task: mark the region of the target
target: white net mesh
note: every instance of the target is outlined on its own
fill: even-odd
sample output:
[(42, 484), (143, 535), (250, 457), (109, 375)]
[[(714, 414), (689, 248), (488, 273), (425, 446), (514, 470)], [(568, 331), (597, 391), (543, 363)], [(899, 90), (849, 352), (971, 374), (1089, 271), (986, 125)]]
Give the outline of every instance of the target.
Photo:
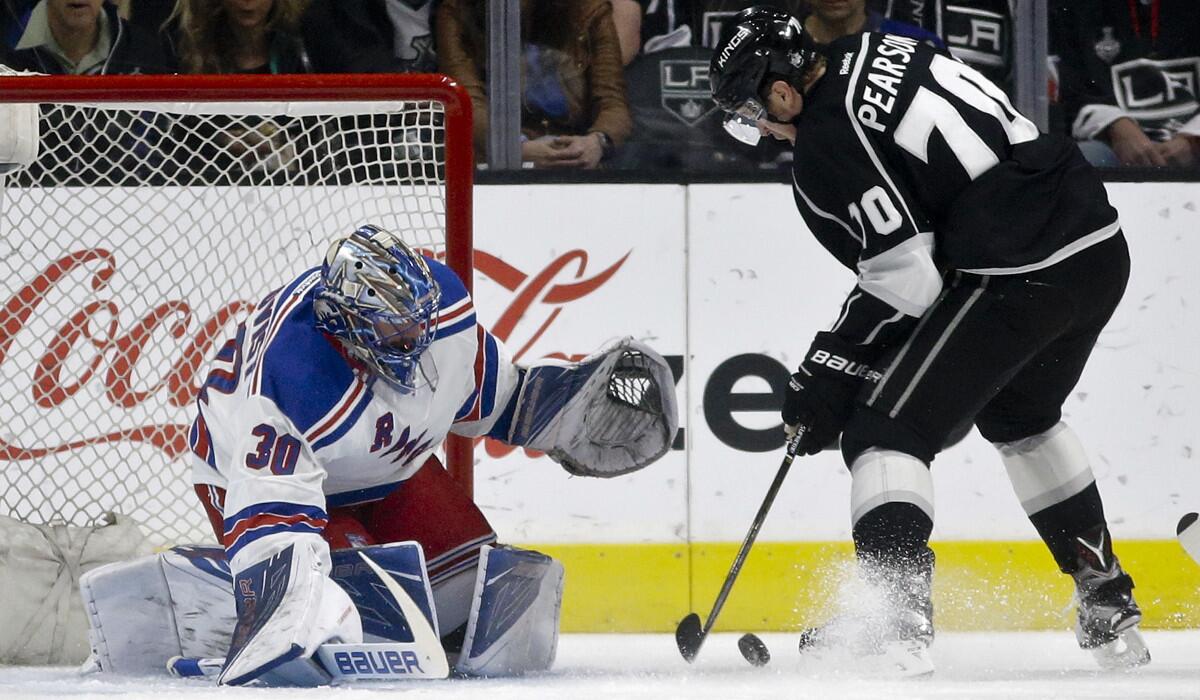
[(444, 110), (437, 101), (388, 104), (311, 104), (254, 110), (201, 105), (41, 106), (41, 152), (35, 164), (0, 177), (0, 510), (25, 521), (91, 524), (109, 510), (123, 513), (142, 523), (156, 544), (213, 539), (192, 489), (186, 439), (196, 390), (203, 381), (210, 356), (263, 293), (320, 261), (328, 240), (366, 222), (379, 224), (421, 248), (443, 251), (445, 244)]

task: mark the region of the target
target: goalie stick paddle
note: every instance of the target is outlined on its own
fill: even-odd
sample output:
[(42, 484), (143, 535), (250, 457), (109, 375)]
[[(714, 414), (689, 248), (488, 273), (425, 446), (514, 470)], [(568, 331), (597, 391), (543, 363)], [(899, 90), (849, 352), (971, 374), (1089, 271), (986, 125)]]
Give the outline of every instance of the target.
[(1180, 544), (1193, 560), (1200, 564), (1200, 521), (1200, 514), (1193, 512), (1183, 516), (1177, 525), (1177, 534)]
[[(732, 564), (721, 589), (703, 626), (697, 613), (691, 612), (682, 619), (676, 628), (675, 637), (680, 653), (687, 662), (693, 662), (720, 613), (742, 567), (796, 455), (799, 442), (805, 432), (802, 425), (787, 443), (785, 456), (771, 485)], [(767, 650), (761, 642), (756, 646), (750, 643), (755, 652)], [(754, 664), (755, 660), (743, 650), (743, 654)]]

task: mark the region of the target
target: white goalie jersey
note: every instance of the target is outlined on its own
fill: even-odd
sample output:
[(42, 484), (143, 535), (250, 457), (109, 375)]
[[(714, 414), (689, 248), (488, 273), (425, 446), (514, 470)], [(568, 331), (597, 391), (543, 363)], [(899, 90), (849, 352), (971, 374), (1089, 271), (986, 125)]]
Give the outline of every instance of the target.
[(316, 329), (313, 305), (321, 270), (314, 267), (268, 295), (217, 354), (197, 401), (198, 411), (190, 432), (194, 483), (226, 489), (223, 511), (224, 543), (231, 561), (248, 544), (277, 533), (320, 534), (328, 519), (328, 509), (381, 500), (416, 472), (450, 432), (472, 437), (487, 433), (508, 404), (520, 377), (502, 344), (478, 324), (470, 296), (457, 276), (442, 263), (426, 260), (442, 291), (434, 339), (421, 361), (429, 382), (417, 391), (402, 393), (345, 354), (337, 340)]

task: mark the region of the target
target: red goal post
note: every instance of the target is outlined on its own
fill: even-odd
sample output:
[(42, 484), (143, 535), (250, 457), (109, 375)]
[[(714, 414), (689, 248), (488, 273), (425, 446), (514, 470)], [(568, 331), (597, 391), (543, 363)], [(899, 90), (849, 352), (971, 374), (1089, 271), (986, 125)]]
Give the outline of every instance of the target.
[[(112, 510), (144, 523), (150, 537), (161, 545), (205, 536), (204, 519), (191, 491), (186, 445), (192, 403), (211, 355), (257, 296), (318, 261), (327, 240), (369, 220), (444, 258), (470, 290), (473, 276), (472, 215), (473, 152), (470, 101), (464, 89), (446, 76), (413, 74), (372, 75), (0, 77), (0, 104), (37, 103), (40, 115), (41, 149), (34, 163), (0, 174), (0, 445), (0, 514), (28, 521), (90, 525)], [(453, 437), (446, 444), (447, 466), (460, 484), (472, 488), (472, 440)]]

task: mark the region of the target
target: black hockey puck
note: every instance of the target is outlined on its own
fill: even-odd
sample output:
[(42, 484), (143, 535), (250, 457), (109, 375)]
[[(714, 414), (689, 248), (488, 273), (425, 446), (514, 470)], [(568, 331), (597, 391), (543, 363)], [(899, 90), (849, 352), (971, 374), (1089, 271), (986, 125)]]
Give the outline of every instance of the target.
[(743, 657), (753, 666), (765, 666), (770, 660), (770, 652), (760, 638), (753, 634), (747, 633), (742, 636), (738, 641), (738, 647)]

